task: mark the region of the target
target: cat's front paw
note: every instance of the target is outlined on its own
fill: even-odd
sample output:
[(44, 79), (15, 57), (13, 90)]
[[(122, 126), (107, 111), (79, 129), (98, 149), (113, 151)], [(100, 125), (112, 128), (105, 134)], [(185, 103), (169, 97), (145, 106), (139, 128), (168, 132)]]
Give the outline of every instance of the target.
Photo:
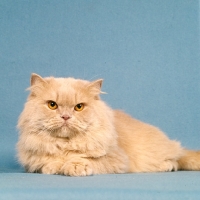
[(64, 175), (73, 176), (88, 176), (93, 174), (93, 171), (90, 161), (89, 161), (86, 159), (77, 159), (66, 163), (63, 167), (62, 170)]
[(46, 174), (60, 174), (61, 165), (63, 165), (59, 162), (51, 162), (53, 163), (49, 163), (43, 166), (41, 170), (41, 173)]

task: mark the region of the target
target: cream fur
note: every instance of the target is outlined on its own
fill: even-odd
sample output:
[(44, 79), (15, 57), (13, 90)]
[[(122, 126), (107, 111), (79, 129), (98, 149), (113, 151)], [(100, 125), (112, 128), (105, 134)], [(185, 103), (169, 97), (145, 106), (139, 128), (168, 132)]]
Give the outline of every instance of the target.
[[(19, 162), (23, 165), (28, 172), (36, 172), (48, 174), (61, 174), (73, 176), (84, 176), (93, 174), (116, 173), (139, 172), (153, 172), (179, 170), (200, 170), (200, 152), (189, 151), (182, 148), (179, 142), (169, 140), (168, 137), (157, 128), (134, 119), (121, 111), (116, 111), (111, 109), (98, 97), (101, 92), (102, 79), (92, 82), (70, 78), (52, 78), (54, 77), (43, 78), (36, 74), (32, 74), (31, 81), (30, 94), (23, 111), (20, 116), (18, 124), (19, 131), (19, 140), (17, 146)], [(55, 101), (58, 106), (54, 111), (48, 107), (48, 101)], [(84, 107), (82, 111), (75, 111), (75, 105), (83, 103)], [(70, 119), (64, 120), (62, 116), (66, 116)]]

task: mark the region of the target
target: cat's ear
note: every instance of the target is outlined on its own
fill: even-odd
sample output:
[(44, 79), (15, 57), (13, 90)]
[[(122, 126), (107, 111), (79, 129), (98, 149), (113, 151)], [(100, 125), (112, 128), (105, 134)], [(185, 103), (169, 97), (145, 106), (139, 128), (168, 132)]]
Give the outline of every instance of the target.
[(30, 79), (31, 86), (40, 85), (42, 85), (46, 83), (46, 81), (40, 76), (38, 74), (32, 73), (31, 76), (31, 81)]
[(92, 95), (94, 95), (96, 99), (99, 99), (99, 95), (102, 93), (105, 93), (101, 91), (103, 80), (104, 79), (99, 79), (90, 83), (88, 89)]
[(30, 95), (30, 99), (32, 97), (38, 96), (39, 94), (39, 97), (44, 90), (48, 83), (43, 78), (37, 74), (33, 73), (31, 76), (30, 82), (31, 86), (27, 89), (31, 91)]
[(100, 93), (103, 82), (103, 79), (99, 79), (90, 83), (90, 88), (93, 88), (99, 91)]

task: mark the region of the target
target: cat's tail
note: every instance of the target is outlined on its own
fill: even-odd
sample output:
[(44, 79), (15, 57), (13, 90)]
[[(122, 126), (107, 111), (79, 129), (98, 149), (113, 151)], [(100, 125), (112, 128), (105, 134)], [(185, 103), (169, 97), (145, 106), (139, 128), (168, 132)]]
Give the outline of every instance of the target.
[(181, 170), (199, 171), (200, 171), (200, 151), (186, 150), (184, 150), (184, 154), (179, 158), (178, 163), (178, 169)]

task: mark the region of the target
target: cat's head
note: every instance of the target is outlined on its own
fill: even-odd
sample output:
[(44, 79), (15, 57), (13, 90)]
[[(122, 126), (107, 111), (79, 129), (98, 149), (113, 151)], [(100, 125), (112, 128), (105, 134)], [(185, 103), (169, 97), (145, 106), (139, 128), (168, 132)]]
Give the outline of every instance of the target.
[(36, 74), (32, 74), (31, 79), (30, 94), (27, 102), (19, 120), (19, 129), (26, 129), (26, 131), (38, 134), (42, 134), (46, 132), (51, 135), (57, 137), (70, 137), (78, 133), (83, 135), (94, 123), (98, 124), (101, 117), (103, 118), (104, 114), (101, 114), (103, 105), (100, 99), (99, 94), (101, 93), (102, 79), (95, 81), (91, 82), (72, 78), (57, 78), (51, 77), (43, 78)]

